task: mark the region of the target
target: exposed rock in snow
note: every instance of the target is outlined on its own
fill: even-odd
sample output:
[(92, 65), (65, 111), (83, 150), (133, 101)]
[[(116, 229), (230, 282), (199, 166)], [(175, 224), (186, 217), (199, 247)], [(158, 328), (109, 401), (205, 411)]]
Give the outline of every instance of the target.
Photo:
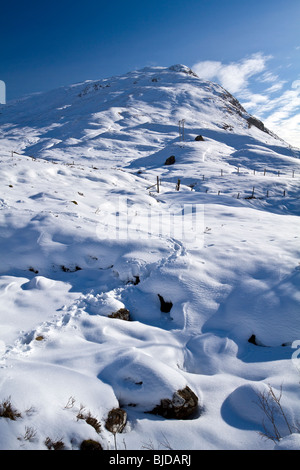
[(110, 411), (106, 420), (105, 425), (106, 429), (114, 434), (117, 433), (121, 433), (124, 429), (126, 425), (127, 419), (127, 415), (126, 411), (121, 409), (122, 408), (115, 408), (111, 410)]
[(184, 389), (174, 392), (172, 399), (162, 399), (159, 405), (154, 408), (152, 412), (153, 414), (157, 414), (169, 419), (186, 419), (191, 417), (196, 411), (198, 407), (198, 398), (194, 392), (187, 386)]

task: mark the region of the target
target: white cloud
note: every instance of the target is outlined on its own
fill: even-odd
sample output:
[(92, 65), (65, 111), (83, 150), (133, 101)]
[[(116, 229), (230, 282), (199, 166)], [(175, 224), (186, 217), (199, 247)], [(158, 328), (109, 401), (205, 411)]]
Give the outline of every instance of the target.
[(286, 81), (277, 81), (279, 82), (275, 83), (270, 87), (265, 90), (266, 93), (269, 94), (277, 92), (282, 89)]
[(268, 97), (266, 95), (255, 93), (250, 93), (246, 91), (239, 97), (240, 101), (241, 99), (243, 100), (242, 104), (245, 109), (250, 112), (253, 110), (255, 110), (258, 106), (267, 105), (268, 101)]
[(267, 71), (261, 76), (260, 77), (260, 81), (263, 82), (269, 82), (273, 83), (277, 81), (278, 81), (278, 75), (276, 75), (273, 73), (269, 71)]
[(282, 94), (277, 97), (272, 99), (271, 96), (267, 96), (268, 100), (264, 103), (258, 103), (251, 112), (261, 119), (262, 119), (266, 126), (271, 130), (287, 141), (290, 144), (300, 148), (300, 79), (292, 83), (291, 87), (282, 92)]
[(299, 89), (300, 87), (300, 80), (297, 80), (292, 83), (292, 88), (295, 89)]
[(201, 78), (209, 80), (214, 80), (230, 92), (235, 93), (239, 92), (247, 87), (250, 77), (260, 73), (266, 69), (266, 62), (271, 56), (265, 56), (261, 53), (257, 53), (236, 63), (224, 64), (218, 61), (202, 61), (194, 64), (192, 68)]
[(287, 142), (296, 147), (300, 148), (300, 113), (287, 118), (282, 119), (282, 117), (279, 113), (275, 113), (269, 117), (265, 119), (264, 124), (270, 129), (271, 129)]
[[(239, 61), (226, 64), (219, 61), (201, 61), (196, 63), (192, 68), (197, 74), (201, 78), (217, 82), (227, 90), (233, 94), (239, 100), (246, 110), (262, 120), (269, 129), (276, 133), (292, 145), (300, 148), (300, 79), (296, 79), (289, 85), (287, 81), (282, 79), (270, 69), (269, 62), (272, 57), (260, 53), (256, 53)], [(252, 90), (257, 90), (258, 86), (266, 85), (264, 90), (259, 92)]]

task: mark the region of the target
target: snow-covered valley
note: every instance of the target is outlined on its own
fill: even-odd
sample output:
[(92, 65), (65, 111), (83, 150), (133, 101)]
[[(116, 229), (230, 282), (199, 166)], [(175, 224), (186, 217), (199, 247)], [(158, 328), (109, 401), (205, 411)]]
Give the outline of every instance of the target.
[[(263, 127), (262, 123), (252, 118), (231, 95), (218, 85), (200, 79), (184, 65), (169, 67), (153, 67), (98, 82), (87, 82), (28, 97), (0, 107), (0, 416), (0, 449), (47, 450), (59, 442), (66, 450), (78, 450), (84, 440), (96, 440), (104, 450), (123, 449), (225, 450), (234, 449), (300, 449), (299, 371), (300, 317), (300, 153)], [(186, 386), (198, 403), (185, 417), (167, 416), (166, 408), (176, 407)], [(109, 411), (121, 408), (127, 421), (122, 432), (114, 433), (106, 427)], [(15, 412), (14, 420), (4, 416), (8, 403)], [(275, 406), (274, 422), (267, 417), (267, 406)], [(126, 319), (113, 317), (121, 309), (130, 316)], [(162, 311), (161, 297), (170, 304), (167, 312)], [(166, 409), (163, 416), (157, 411), (160, 405)], [(165, 163), (173, 155), (173, 164)]]

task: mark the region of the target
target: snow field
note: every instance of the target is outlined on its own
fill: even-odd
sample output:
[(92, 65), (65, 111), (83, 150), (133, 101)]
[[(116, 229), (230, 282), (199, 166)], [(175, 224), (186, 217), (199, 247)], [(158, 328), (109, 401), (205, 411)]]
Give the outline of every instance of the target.
[[(14, 421), (0, 418), (0, 449), (46, 449), (45, 439), (62, 440), (66, 449), (78, 449), (83, 439), (96, 439), (106, 449), (114, 448), (114, 437), (105, 427), (105, 419), (112, 408), (121, 406), (129, 416), (124, 432), (117, 437), (118, 448), (135, 449), (273, 449), (298, 447), (298, 433), (289, 431), (280, 416), (278, 423), (282, 439), (278, 442), (262, 438), (264, 415), (257, 402), (270, 384), (278, 394), (283, 386), (282, 405), (294, 432), (299, 418), (299, 372), (292, 359), (299, 336), (299, 162), (283, 142), (246, 124), (239, 114), (227, 113), (229, 104), (220, 88), (179, 71), (152, 68), (105, 82), (90, 82), (32, 98), (30, 111), (26, 100), (8, 109), (7, 124), (2, 126), (0, 193), (0, 403), (9, 396), (22, 417)], [(174, 392), (188, 385), (199, 397), (199, 411), (189, 420), (170, 420), (148, 413), (164, 398), (171, 399)], [(82, 407), (101, 423), (100, 433), (77, 415)], [(108, 317), (121, 307), (130, 311), (130, 322)], [(186, 121), (185, 142), (178, 142), (177, 121), (184, 117)], [(169, 313), (161, 313), (158, 294), (174, 305)], [(18, 129), (8, 123), (13, 109), (17, 109)], [(169, 166), (163, 164), (169, 155), (176, 155), (176, 164)], [(193, 140), (197, 134), (204, 134), (204, 143)], [(194, 212), (181, 212), (184, 206), (194, 207)], [(159, 193), (155, 187), (157, 175), (161, 180)], [(12, 147), (24, 155), (9, 155)], [(256, 198), (246, 199), (254, 188)], [(174, 188), (179, 178), (181, 183), (179, 192)], [(225, 130), (224, 123), (232, 125), (232, 131)], [(256, 345), (247, 341), (255, 334)]]

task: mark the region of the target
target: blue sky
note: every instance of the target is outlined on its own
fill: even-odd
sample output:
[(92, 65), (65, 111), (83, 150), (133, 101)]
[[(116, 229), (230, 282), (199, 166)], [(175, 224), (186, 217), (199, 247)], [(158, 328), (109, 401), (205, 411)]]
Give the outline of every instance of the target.
[(184, 0), (140, 2), (135, 0), (119, 1), (93, 0), (77, 1), (65, 0), (57, 1), (15, 0), (1, 5), (0, 44), (0, 79), (6, 84), (6, 101), (17, 98), (29, 93), (42, 91), (90, 79), (99, 79), (121, 74), (150, 65), (168, 66), (179, 63), (192, 67), (200, 76), (220, 83), (237, 97), (249, 112), (262, 119), (269, 128), (287, 140), (290, 144), (300, 146), (300, 0)]

